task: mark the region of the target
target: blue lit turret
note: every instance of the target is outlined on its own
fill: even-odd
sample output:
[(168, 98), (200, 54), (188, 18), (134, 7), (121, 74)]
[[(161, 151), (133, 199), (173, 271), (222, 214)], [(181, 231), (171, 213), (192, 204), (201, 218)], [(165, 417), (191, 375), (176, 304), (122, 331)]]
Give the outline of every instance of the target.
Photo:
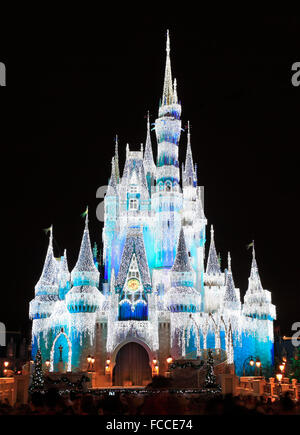
[(71, 273), (71, 278), (73, 286), (66, 296), (66, 301), (69, 312), (74, 313), (78, 313), (82, 312), (87, 313), (94, 313), (102, 304), (103, 297), (98, 288), (100, 275), (95, 265), (91, 247), (88, 226), (88, 213), (86, 216), (85, 227), (80, 250), (77, 262)]
[(174, 313), (191, 312), (189, 313), (199, 312), (200, 308), (201, 298), (200, 294), (194, 289), (194, 272), (187, 252), (183, 228), (181, 228), (179, 236), (177, 251), (175, 260), (171, 272), (171, 287), (167, 293), (165, 302), (167, 309)]

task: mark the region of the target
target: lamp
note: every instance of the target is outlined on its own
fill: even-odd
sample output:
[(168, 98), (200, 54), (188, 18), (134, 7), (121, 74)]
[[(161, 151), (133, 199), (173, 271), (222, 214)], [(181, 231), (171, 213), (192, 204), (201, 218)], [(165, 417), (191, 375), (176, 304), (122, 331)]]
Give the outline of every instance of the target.
[(277, 375), (276, 373), (276, 377), (279, 383), (281, 383), (281, 381), (283, 377), (282, 373), (278, 373)]
[(51, 361), (47, 360), (46, 359), (45, 364), (48, 368), (50, 366), (50, 362)]
[(6, 369), (9, 365), (9, 362), (7, 361), (4, 362), (4, 366)]
[(285, 364), (281, 363), (279, 366), (280, 371), (283, 372), (285, 368)]
[(253, 367), (255, 363), (252, 357), (251, 358), (249, 362), (250, 366), (252, 366)]
[(171, 364), (173, 360), (173, 359), (170, 355), (166, 360), (168, 364)]

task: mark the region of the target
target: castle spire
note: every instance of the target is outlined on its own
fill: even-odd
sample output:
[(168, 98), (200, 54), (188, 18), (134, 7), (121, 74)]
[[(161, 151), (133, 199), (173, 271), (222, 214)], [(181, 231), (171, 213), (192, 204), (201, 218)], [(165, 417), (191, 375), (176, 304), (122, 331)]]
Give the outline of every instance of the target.
[(111, 166), (112, 164), (111, 176), (109, 180), (108, 188), (106, 194), (108, 196), (115, 196), (116, 194), (116, 183), (117, 185), (116, 178), (116, 168), (115, 157), (113, 157), (112, 159)]
[(166, 52), (166, 63), (165, 72), (164, 83), (162, 101), (162, 105), (168, 105), (172, 104), (173, 99), (173, 95), (172, 74), (171, 70), (170, 51), (170, 45), (169, 30), (167, 30)]
[(207, 275), (220, 275), (221, 273), (220, 265), (215, 246), (213, 225), (211, 225), (211, 232), (210, 245), (208, 257), (206, 272)]
[(227, 308), (234, 309), (239, 308), (239, 302), (237, 298), (236, 290), (235, 289), (235, 285), (232, 274), (231, 265), (231, 260), (230, 251), (228, 254), (228, 268), (226, 276), (226, 287), (224, 297), (224, 303)]
[(263, 289), (261, 282), (257, 264), (255, 256), (255, 249), (254, 242), (253, 240), (252, 258), (251, 271), (249, 279), (248, 290), (250, 290), (250, 292), (258, 291), (262, 291)]
[(155, 173), (155, 165), (153, 157), (153, 153), (151, 140), (150, 125), (150, 119), (149, 112), (148, 110), (147, 117), (147, 132), (145, 149), (143, 161), (144, 165), (145, 173), (149, 173), (152, 175), (156, 174)]
[(187, 251), (183, 227), (181, 227), (178, 242), (176, 255), (174, 263), (172, 267), (172, 271), (177, 272), (188, 272), (192, 271), (192, 268), (190, 262), (189, 256)]
[(53, 229), (52, 224), (50, 228), (49, 242), (46, 256), (43, 268), (42, 273), (38, 282), (35, 287), (36, 292), (43, 292), (52, 293), (59, 289), (58, 288), (57, 277), (58, 269), (57, 262), (53, 254)]
[(115, 142), (115, 154), (114, 158), (115, 162), (115, 171), (116, 183), (119, 183), (120, 176), (119, 165), (118, 147), (118, 135), (116, 135)]
[(88, 280), (90, 285), (98, 285), (99, 273), (96, 267), (94, 262), (90, 239), (88, 225), (88, 211), (86, 215), (84, 232), (83, 235), (79, 254), (77, 262), (71, 274), (72, 279), (74, 286), (79, 285), (84, 285)]
[(193, 161), (191, 146), (190, 122), (188, 121), (187, 143), (187, 146), (185, 163), (182, 176), (183, 176), (183, 185), (184, 187), (191, 186), (195, 186), (197, 179), (196, 173)]

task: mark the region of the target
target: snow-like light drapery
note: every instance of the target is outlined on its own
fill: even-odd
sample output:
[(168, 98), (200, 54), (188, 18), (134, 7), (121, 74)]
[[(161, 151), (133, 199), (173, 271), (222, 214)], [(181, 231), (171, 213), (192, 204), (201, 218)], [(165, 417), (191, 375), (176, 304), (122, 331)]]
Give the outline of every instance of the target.
[[(211, 225), (210, 245), (205, 265), (206, 228), (207, 222), (204, 211), (203, 187), (198, 186), (197, 166), (193, 159), (190, 125), (188, 121), (185, 160), (180, 171), (179, 153), (180, 139), (183, 131), (181, 119), (181, 104), (178, 99), (177, 82), (172, 77), (170, 53), (170, 40), (168, 32), (167, 39), (164, 85), (157, 118), (151, 125), (148, 112), (145, 148), (142, 144), (133, 152), (127, 143), (125, 166), (120, 172), (119, 141), (116, 137), (104, 207), (103, 247), (102, 252), (104, 275), (100, 277), (97, 252), (92, 253), (88, 224), (88, 213), (76, 266), (69, 274), (66, 253), (58, 260), (54, 258), (51, 226), (48, 250), (41, 276), (35, 287), (35, 297), (30, 303), (29, 313), (32, 319), (33, 357), (39, 347), (45, 360), (50, 358), (52, 370), (56, 344), (62, 339), (68, 348), (66, 364), (69, 370), (86, 369), (82, 364), (88, 354), (93, 355), (97, 352), (111, 354), (125, 341), (135, 340), (145, 343), (153, 353), (171, 354), (173, 358), (205, 358), (209, 349), (213, 349), (216, 356), (226, 353), (227, 362), (236, 366), (237, 373), (241, 374), (243, 362), (247, 356), (260, 356), (263, 368), (272, 368), (273, 322), (277, 312), (271, 301), (271, 293), (263, 288), (258, 270), (254, 249), (248, 288), (242, 304), (240, 291), (235, 284), (229, 255), (227, 270), (223, 270), (215, 245), (214, 230)], [(151, 131), (155, 131), (157, 146), (157, 157), (153, 157)]]

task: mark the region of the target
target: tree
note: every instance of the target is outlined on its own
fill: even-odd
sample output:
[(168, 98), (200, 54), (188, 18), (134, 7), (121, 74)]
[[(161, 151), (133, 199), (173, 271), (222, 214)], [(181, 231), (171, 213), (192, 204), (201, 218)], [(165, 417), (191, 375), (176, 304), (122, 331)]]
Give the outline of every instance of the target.
[(293, 379), (297, 379), (299, 383), (300, 381), (300, 348), (299, 346), (297, 350), (296, 348), (294, 355), (294, 358), (291, 358), (291, 363), (290, 378)]
[(214, 373), (214, 362), (212, 352), (211, 350), (208, 350), (207, 369), (206, 376), (204, 384), (204, 388), (209, 389), (220, 390), (220, 385), (216, 383), (216, 377)]
[(30, 386), (30, 392), (41, 391), (44, 389), (44, 378), (42, 368), (42, 357), (40, 349), (38, 349), (36, 355), (34, 366), (34, 368), (31, 385)]

